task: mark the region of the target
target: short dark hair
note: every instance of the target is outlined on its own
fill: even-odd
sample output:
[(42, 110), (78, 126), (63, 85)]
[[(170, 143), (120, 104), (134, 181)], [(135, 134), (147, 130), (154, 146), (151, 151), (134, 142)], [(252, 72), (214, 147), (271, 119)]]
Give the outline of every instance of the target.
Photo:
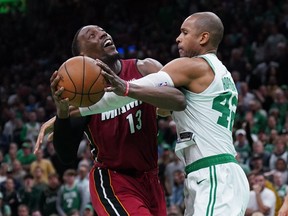
[(29, 174), (27, 174), (24, 176), (24, 180), (29, 179), (34, 179), (33, 175)]
[(77, 56), (80, 55), (80, 49), (78, 40), (78, 36), (83, 27), (81, 27), (76, 33), (74, 36), (72, 43), (72, 54), (73, 56)]

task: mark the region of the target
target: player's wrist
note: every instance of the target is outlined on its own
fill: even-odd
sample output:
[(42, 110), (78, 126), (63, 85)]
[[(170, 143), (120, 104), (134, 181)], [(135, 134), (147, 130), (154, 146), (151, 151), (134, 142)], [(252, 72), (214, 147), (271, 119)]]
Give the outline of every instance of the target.
[(126, 81), (125, 85), (126, 83), (126, 86), (125, 91), (123, 95), (124, 96), (128, 96), (130, 87), (130, 85), (128, 81)]
[(69, 108), (68, 110), (63, 110), (57, 109), (57, 114), (58, 118), (63, 119), (69, 118), (70, 116)]

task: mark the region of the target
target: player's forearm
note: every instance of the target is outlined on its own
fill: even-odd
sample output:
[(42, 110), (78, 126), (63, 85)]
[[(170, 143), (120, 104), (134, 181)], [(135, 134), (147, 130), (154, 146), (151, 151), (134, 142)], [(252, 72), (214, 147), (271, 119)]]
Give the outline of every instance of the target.
[[(174, 86), (173, 82), (168, 74), (162, 71), (160, 72), (148, 75), (140, 79), (131, 81), (129, 85), (129, 90), (126, 86), (126, 90), (130, 97), (119, 96), (112, 92), (106, 92), (99, 102), (89, 107), (80, 108), (80, 112), (82, 116), (96, 114), (119, 108), (136, 100), (137, 99), (147, 103), (149, 103), (157, 107), (174, 111), (184, 110), (186, 106), (185, 96), (178, 90), (166, 87), (164, 89), (163, 85), (172, 87)], [(125, 95), (125, 89), (120, 88), (119, 91), (123, 92), (119, 95)]]
[(100, 101), (93, 105), (88, 107), (83, 107), (79, 108), (79, 110), (81, 114), (81, 116), (85, 116), (102, 113), (108, 111), (116, 109), (124, 106), (136, 100), (137, 99), (135, 99), (128, 97), (119, 96), (112, 92), (106, 92)]
[[(77, 153), (79, 145), (83, 135), (83, 128), (80, 123), (79, 126), (73, 125), (71, 122), (72, 119), (68, 118), (64, 119), (56, 118), (56, 120), (54, 124), (54, 131), (53, 144), (56, 152), (59, 157), (63, 163), (68, 164), (70, 164), (74, 162), (77, 157)], [(74, 122), (73, 123), (76, 121), (73, 118)], [(85, 121), (80, 119), (79, 119), (81, 121)]]
[(174, 111), (181, 111), (185, 109), (186, 107), (186, 102), (185, 97), (182, 92), (177, 89), (176, 88), (163, 86), (164, 87), (153, 87), (141, 86), (131, 83), (130, 82), (129, 88), (128, 97), (131, 97), (153, 105), (156, 107), (163, 109)]

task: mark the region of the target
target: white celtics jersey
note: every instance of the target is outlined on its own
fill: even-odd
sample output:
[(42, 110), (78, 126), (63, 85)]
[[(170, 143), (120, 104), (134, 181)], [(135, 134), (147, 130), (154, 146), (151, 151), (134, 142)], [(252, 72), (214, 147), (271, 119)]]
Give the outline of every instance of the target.
[(238, 94), (233, 80), (230, 73), (217, 57), (213, 54), (204, 54), (206, 55), (197, 56), (206, 60), (214, 72), (215, 76), (214, 80), (206, 90), (201, 93), (194, 93), (183, 88), (181, 90), (185, 95), (187, 103), (187, 106), (185, 110), (180, 112), (173, 112), (172, 116), (177, 126), (177, 132), (178, 138), (175, 151), (182, 161), (187, 165), (201, 158), (214, 155), (228, 153), (236, 156), (236, 152), (233, 145), (232, 134), (232, 129), (238, 101)]

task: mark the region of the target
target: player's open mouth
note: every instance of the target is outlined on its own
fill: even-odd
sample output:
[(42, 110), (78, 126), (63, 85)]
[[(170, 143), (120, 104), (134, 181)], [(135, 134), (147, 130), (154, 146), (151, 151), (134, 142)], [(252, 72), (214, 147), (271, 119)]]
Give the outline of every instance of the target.
[(185, 52), (184, 51), (183, 49), (179, 48), (178, 47), (178, 52), (181, 53)]
[(106, 47), (114, 45), (111, 39), (109, 39), (105, 41), (104, 44), (104, 48), (106, 48)]

